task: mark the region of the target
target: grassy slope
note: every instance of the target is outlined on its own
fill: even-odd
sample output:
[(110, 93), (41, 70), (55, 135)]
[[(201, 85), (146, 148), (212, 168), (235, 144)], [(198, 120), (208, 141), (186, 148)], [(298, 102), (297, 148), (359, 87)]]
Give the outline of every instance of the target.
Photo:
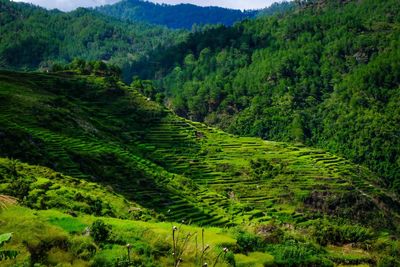
[[(75, 217), (54, 210), (40, 211), (34, 212), (28, 209), (20, 207), (12, 207), (1, 213), (2, 224), (0, 231), (5, 232), (14, 231), (12, 242), (5, 248), (18, 250), (20, 253), (16, 260), (5, 261), (4, 266), (14, 266), (18, 264), (22, 264), (33, 251), (40, 251), (39, 247), (48, 245), (51, 249), (45, 253), (48, 264), (62, 263), (66, 266), (87, 266), (96, 262), (100, 262), (102, 257), (106, 257), (110, 260), (127, 256), (125, 244), (130, 243), (134, 245), (131, 258), (145, 265), (144, 254), (153, 253), (149, 258), (155, 258), (160, 266), (171, 266), (172, 264), (168, 254), (163, 249), (170, 249), (171, 238), (171, 223), (159, 223), (125, 220), (105, 217), (101, 219), (112, 226), (113, 236), (113, 243), (102, 247), (94, 259), (89, 259), (82, 253), (84, 244), (89, 244), (99, 251), (99, 246), (93, 243), (90, 237), (82, 234), (98, 217), (88, 215)], [(206, 228), (205, 240), (214, 249), (221, 243), (234, 244), (235, 240), (232, 234), (220, 228)], [(201, 232), (201, 228), (190, 226), (184, 226), (184, 232)], [(191, 241), (188, 251), (195, 251), (195, 243)], [(214, 256), (214, 250), (210, 255)]]
[[(57, 174), (48, 169), (25, 165), (2, 158), (2, 191), (7, 193), (14, 178), (11, 171), (16, 168), (18, 177), (33, 182), (23, 203), (35, 209), (56, 209), (76, 215), (94, 214), (125, 219), (140, 216), (176, 221), (184, 219), (198, 225), (225, 225), (274, 221), (294, 225), (320, 218), (325, 214), (379, 229), (386, 228), (395, 231), (399, 216), (400, 205), (398, 200), (379, 187), (379, 179), (366, 169), (352, 164), (343, 159), (322, 151), (285, 143), (267, 142), (254, 138), (240, 138), (206, 126), (179, 118), (138, 94), (135, 90), (103, 78), (70, 76), (65, 74), (53, 75), (0, 72), (0, 133), (3, 140), (0, 144), (0, 156), (14, 158), (28, 163), (50, 167), (63, 174)], [(143, 214), (131, 214), (126, 210), (134, 210), (143, 209)], [(84, 209), (85, 204), (90, 207), (96, 205), (101, 207), (94, 210)], [(238, 255), (244, 262), (251, 259)], [(78, 190), (85, 197), (77, 197)], [(264, 258), (255, 254), (254, 258)], [(2, 231), (11, 230), (3, 227)]]

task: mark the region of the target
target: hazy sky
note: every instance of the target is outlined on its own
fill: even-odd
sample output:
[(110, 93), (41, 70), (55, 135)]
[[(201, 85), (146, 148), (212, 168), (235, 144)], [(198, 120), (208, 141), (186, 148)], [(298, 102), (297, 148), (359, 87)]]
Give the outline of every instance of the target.
[[(203, 6), (219, 6), (238, 9), (252, 9), (263, 8), (279, 0), (152, 0), (152, 2), (173, 4), (184, 3), (190, 3)], [(50, 9), (57, 8), (61, 10), (68, 11), (80, 7), (98, 6), (99, 5), (110, 4), (120, 1), (118, 0), (13, 0), (19, 2), (28, 2), (45, 7)]]

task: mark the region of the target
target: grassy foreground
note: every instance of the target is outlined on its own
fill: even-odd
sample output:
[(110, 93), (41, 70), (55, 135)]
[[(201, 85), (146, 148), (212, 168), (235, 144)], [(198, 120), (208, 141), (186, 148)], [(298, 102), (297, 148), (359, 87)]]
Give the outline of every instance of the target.
[[(7, 244), (7, 248), (17, 250), (19, 253), (16, 259), (3, 261), (1, 266), (27, 266), (29, 261), (42, 262), (43, 266), (173, 266), (173, 258), (170, 254), (172, 249), (172, 228), (174, 224), (165, 222), (148, 222), (116, 219), (104, 217), (100, 218), (88, 215), (76, 217), (54, 210), (36, 211), (21, 207), (13, 207), (2, 212), (0, 231), (5, 232), (15, 231), (11, 242)], [(241, 233), (239, 228), (201, 228), (193, 226), (180, 225), (183, 235), (190, 233), (195, 233), (199, 234), (196, 245), (196, 238), (190, 240), (183, 255), (184, 261), (180, 266), (194, 266), (201, 256), (201, 242), (200, 233), (204, 230), (205, 234), (204, 238), (210, 248), (203, 258), (205, 262), (211, 262), (210, 267), (214, 263), (219, 252), (225, 247), (230, 247), (233, 251), (218, 260), (217, 266), (283, 266), (333, 266), (333, 262), (354, 266), (375, 266), (377, 255), (370, 249), (355, 247), (351, 245), (328, 246), (323, 248), (299, 235), (299, 231), (291, 230), (283, 234), (286, 245), (270, 243), (267, 248), (260, 251), (245, 251), (240, 246), (246, 245), (245, 236), (250, 240), (255, 237), (250, 237)], [(98, 243), (94, 241), (88, 230), (99, 218), (112, 228), (108, 241)], [(374, 240), (373, 246), (381, 246), (389, 244), (388, 237), (382, 236)], [(128, 254), (126, 244), (133, 244), (130, 253), (130, 264), (128, 264)], [(313, 258), (314, 263), (305, 264), (306, 258)], [(257, 243), (252, 243), (247, 245), (257, 245)]]

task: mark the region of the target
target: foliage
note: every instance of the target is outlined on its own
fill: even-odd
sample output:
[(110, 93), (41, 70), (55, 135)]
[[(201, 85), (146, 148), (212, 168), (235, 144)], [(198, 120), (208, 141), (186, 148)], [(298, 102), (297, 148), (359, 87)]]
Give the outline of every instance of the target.
[(258, 180), (271, 178), (279, 173), (279, 170), (271, 164), (271, 163), (264, 159), (253, 159), (251, 160), (250, 161), (250, 166), (253, 177)]
[(247, 253), (248, 252), (257, 251), (264, 248), (264, 245), (260, 236), (257, 235), (246, 231), (240, 231), (236, 237), (237, 243), (237, 252)]
[[(125, 200), (120, 197), (112, 196), (108, 191), (93, 183), (79, 182), (70, 177), (66, 177), (43, 167), (38, 167), (28, 166), (15, 160), (0, 159), (0, 174), (3, 178), (1, 191), (19, 198), (20, 203), (32, 208), (41, 209), (47, 209), (56, 208), (74, 215), (81, 213), (114, 216), (127, 216), (128, 205)], [(10, 174), (8, 169), (11, 164), (19, 169), (17, 177)], [(15, 203), (16, 199), (12, 197), (7, 197), (7, 205)], [(142, 208), (141, 213), (145, 216), (151, 216), (148, 211)], [(64, 223), (73, 227), (73, 223)], [(61, 221), (60, 225), (65, 225)]]
[[(125, 266), (128, 262), (126, 244), (132, 244), (131, 263), (139, 266), (172, 265), (171, 222), (184, 219), (193, 224), (184, 227), (192, 234), (202, 230), (194, 225), (220, 227), (206, 229), (205, 237), (211, 248), (206, 256), (209, 264), (225, 265), (228, 259), (240, 266), (255, 264), (288, 264), (287, 255), (293, 255), (292, 265), (329, 265), (329, 261), (341, 263), (348, 259), (366, 263), (382, 254), (397, 260), (396, 238), (377, 244), (375, 238), (384, 232), (398, 234), (400, 204), (392, 194), (379, 186), (380, 179), (368, 170), (327, 152), (302, 145), (267, 141), (255, 138), (234, 136), (204, 125), (181, 118), (140, 94), (138, 90), (152, 94), (152, 84), (135, 79), (131, 88), (114, 78), (76, 75), (74, 71), (63, 71), (47, 74), (0, 71), (0, 104), (6, 108), (0, 110), (0, 192), (6, 192), (14, 181), (30, 183), (21, 204), (34, 210), (14, 206), (1, 213), (0, 232), (17, 232), (9, 247), (22, 249), (18, 263), (31, 258), (32, 264), (54, 265), (66, 263), (76, 266), (92, 263), (104, 266)], [(325, 217), (328, 228), (336, 229), (334, 216), (343, 220), (343, 226), (357, 222), (362, 228), (340, 227), (340, 235), (353, 242), (358, 239), (357, 248), (342, 246), (351, 252), (362, 249), (363, 257), (328, 253), (330, 246), (321, 247), (315, 243), (312, 224), (305, 228), (297, 228), (299, 223)], [(112, 227), (112, 234), (101, 244), (101, 250), (94, 244), (87, 227), (99, 220)], [(184, 259), (189, 265), (195, 262), (200, 243), (190, 238)], [(242, 245), (241, 250), (235, 248), (235, 236), (228, 227), (233, 225), (246, 225), (237, 243)], [(235, 255), (225, 254), (223, 247), (229, 248)], [(187, 236), (181, 233), (179, 247)], [(131, 221), (132, 217), (150, 222)], [(259, 174), (262, 179), (254, 180), (254, 174)], [(371, 230), (364, 231), (366, 225), (371, 225)], [(381, 221), (389, 221), (391, 225), (383, 225)], [(155, 220), (170, 222), (154, 224)], [(344, 193), (354, 198), (343, 198)]]
[(323, 266), (330, 267), (335, 265), (331, 261), (323, 257), (322, 256), (320, 251), (316, 247), (311, 244), (297, 242), (292, 240), (290, 240), (283, 244), (274, 246), (270, 250), (271, 254), (274, 255), (277, 266)]
[(69, 13), (64, 13), (56, 10), (50, 11), (31, 5), (4, 0), (0, 0), (0, 33), (2, 37), (0, 43), (0, 67), (15, 69), (39, 69), (45, 71), (51, 69), (53, 65), (69, 63), (75, 58), (80, 58), (90, 61), (105, 61), (119, 66), (124, 72), (124, 77), (132, 77), (131, 73), (125, 73), (129, 68), (129, 62), (144, 55), (149, 51), (162, 44), (173, 44), (183, 33), (168, 30), (162, 27), (152, 26), (139, 22), (132, 24), (123, 22), (100, 14), (95, 11), (81, 8)]
[(372, 231), (363, 227), (359, 225), (337, 225), (331, 221), (329, 222), (325, 220), (319, 220), (315, 222), (314, 228), (312, 234), (316, 240), (316, 242), (322, 245), (326, 246), (327, 244), (331, 244), (340, 245), (352, 243), (360, 243), (365, 244), (369, 241), (373, 239), (373, 235)]
[[(0, 261), (4, 260), (11, 259), (15, 258), (18, 254), (18, 252), (13, 250), (0, 250)], [(1, 234), (0, 237), (0, 248), (4, 246), (5, 243), (11, 240), (12, 234), (13, 233), (7, 233), (5, 234)]]
[(400, 68), (399, 39), (399, 6), (397, 0), (383, 1), (310, 1), (288, 14), (260, 18), (239, 23), (232, 27), (221, 26), (190, 34), (184, 42), (168, 48), (156, 50), (147, 61), (136, 63), (142, 71), (140, 76), (158, 79), (157, 91), (166, 95), (165, 103), (181, 116), (216, 126), (235, 134), (260, 137), (271, 140), (299, 142), (324, 148), (366, 166), (386, 178), (386, 186), (399, 194), (400, 167), (399, 162), (399, 118), (398, 113)]
[(108, 225), (104, 223), (105, 222), (101, 220), (97, 220), (91, 225), (90, 230), (90, 234), (96, 243), (102, 243), (106, 242), (109, 238), (111, 233), (111, 227)]
[(103, 76), (104, 77), (112, 77), (116, 79), (119, 79), (121, 75), (121, 69), (114, 65), (109, 65), (102, 61), (93, 61), (87, 62), (84, 60), (76, 58), (69, 64), (64, 65), (58, 64), (51, 66), (51, 71), (56, 72), (65, 72), (72, 71), (82, 75), (95, 75), (99, 77)]

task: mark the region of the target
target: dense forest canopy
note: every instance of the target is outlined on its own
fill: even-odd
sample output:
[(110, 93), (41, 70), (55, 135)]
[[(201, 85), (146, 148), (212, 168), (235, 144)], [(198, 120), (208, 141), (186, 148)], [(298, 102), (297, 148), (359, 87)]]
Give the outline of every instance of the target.
[[(49, 11), (39, 7), (28, 4), (12, 2), (8, 0), (0, 0), (0, 68), (33, 70), (38, 69), (47, 69), (55, 63), (69, 63), (75, 58), (81, 58), (85, 60), (101, 60), (117, 65), (122, 69), (124, 79), (130, 81), (134, 73), (142, 72), (140, 64), (135, 63), (149, 58), (150, 53), (160, 47), (164, 48), (180, 42), (187, 36), (188, 32), (184, 30), (171, 30), (164, 27), (181, 28), (192, 28), (192, 24), (198, 24), (193, 30), (200, 30), (205, 27), (199, 24), (215, 23), (232, 24), (237, 21), (260, 14), (255, 11), (248, 12), (219, 8), (206, 8), (189, 5), (168, 6), (139, 1), (123, 1), (114, 5), (106, 6), (96, 9), (79, 9), (66, 13), (56, 10)], [(274, 5), (262, 11), (264, 16), (289, 10), (292, 5), (288, 3)], [(127, 19), (128, 14), (134, 13), (139, 17), (132, 19)], [(173, 20), (176, 22), (168, 22), (168, 18)], [(176, 23), (184, 23), (178, 27)], [(209, 17), (204, 15), (209, 13)]]
[(159, 91), (167, 95), (166, 103), (180, 115), (220, 127), (235, 134), (257, 136), (274, 140), (297, 142), (323, 147), (369, 167), (386, 178), (387, 184), (400, 194), (400, 130), (399, 91), (400, 63), (400, 6), (396, 0), (382, 1), (367, 0), (363, 1), (309, 1), (301, 4), (295, 12), (245, 21), (232, 27), (222, 26), (191, 34), (186, 41), (170, 48), (160, 49), (154, 53), (151, 62), (141, 62), (141, 76), (157, 78)]
[[(151, 26), (144, 23), (125, 23), (90, 10), (81, 8), (69, 13), (64, 13), (56, 10), (50, 11), (27, 4), (11, 2), (7, 0), (0, 0), (0, 67), (6, 67), (16, 69), (29, 69), (46, 68), (55, 62), (66, 63), (77, 57), (88, 60), (101, 60), (116, 64), (123, 68), (132, 61), (161, 44), (172, 44), (185, 33), (177, 31), (172, 31), (159, 26)], [(131, 75), (125, 73), (125, 77)]]

